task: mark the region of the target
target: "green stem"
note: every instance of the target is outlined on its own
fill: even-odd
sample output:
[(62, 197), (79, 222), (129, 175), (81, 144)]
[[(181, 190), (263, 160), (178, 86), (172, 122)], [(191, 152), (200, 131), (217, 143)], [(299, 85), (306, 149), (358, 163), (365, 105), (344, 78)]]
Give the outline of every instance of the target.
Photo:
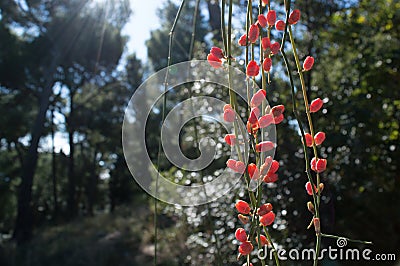
[[(289, 32), (289, 35), (293, 50), (294, 56), (300, 79), (303, 97), (304, 99), (305, 108), (307, 116), (307, 119), (309, 123), (310, 133), (313, 138), (314, 136), (314, 130), (312, 121), (311, 114), (309, 107), (309, 103), (307, 93), (307, 91), (303, 74), (302, 69), (297, 51), (296, 46), (292, 32), (292, 31), (290, 24), (288, 28)], [(313, 149), (316, 159), (318, 159), (318, 155), (317, 148), (315, 142), (313, 142)], [(319, 182), (316, 183), (319, 184)]]
[(193, 58), (193, 53), (195, 40), (196, 26), (197, 22), (198, 12), (200, 1), (201, 0), (196, 0), (194, 12), (194, 14), (192, 26), (192, 32), (190, 45), (189, 49), (189, 53), (188, 57), (189, 61)]
[(264, 232), (268, 240), (272, 247), (274, 256), (275, 262), (277, 266), (280, 266), (279, 258), (276, 250), (269, 233), (265, 226), (263, 226)]
[[(210, 227), (212, 237), (214, 237), (216, 246), (216, 260), (218, 265), (221, 265), (221, 255), (220, 248), (219, 239), (215, 232), (214, 228), (214, 224), (212, 220), (211, 212), (209, 204), (206, 204), (205, 208), (206, 208), (208, 214), (206, 217), (207, 227)], [(193, 117), (192, 125), (194, 129), (194, 136), (195, 152), (196, 156), (200, 156), (199, 146), (199, 142), (197, 126), (197, 119), (194, 114), (193, 96), (192, 90), (191, 86), (188, 90), (189, 98), (191, 105), (192, 112), (194, 119)], [(193, 19), (191, 40), (189, 50), (189, 54), (188, 61), (192, 60), (195, 40), (196, 28), (198, 12), (199, 8), (200, 0), (196, 0)], [(208, 197), (207, 191), (205, 188), (203, 178), (203, 170), (200, 170), (200, 182), (203, 186), (203, 191), (207, 200)], [(187, 70), (190, 71), (190, 69)]]
[[(181, 4), (179, 8), (169, 34), (168, 54), (167, 63), (167, 70), (165, 75), (164, 84), (163, 100), (162, 109), (161, 125), (164, 123), (166, 110), (166, 104), (167, 102), (166, 95), (168, 88), (169, 69), (172, 61), (171, 57), (172, 51), (173, 38), (176, 25), (178, 21), (185, 2), (185, 0), (182, 0)], [(161, 137), (158, 142), (157, 165), (157, 170), (158, 168), (155, 187), (154, 210), (154, 236), (155, 240), (154, 245), (154, 266), (156, 266), (158, 262), (157, 263), (158, 255), (158, 227), (157, 218), (158, 200), (157, 200), (160, 171), (160, 167), (162, 148)]]
[[(291, 28), (290, 24), (288, 27), (290, 40), (291, 44), (292, 44), (293, 52), (297, 68), (300, 79), (305, 108), (311, 136), (314, 138), (314, 132), (312, 120), (310, 111), (305, 83), (298, 55)], [(316, 255), (314, 262), (314, 266), (317, 266), (319, 254), (321, 246), (321, 234), (317, 232), (316, 236), (317, 242), (316, 240), (316, 245), (315, 249)], [(319, 190), (318, 190), (315, 207), (315, 217), (319, 219), (320, 192)], [(313, 144), (313, 149), (315, 158), (318, 159), (318, 156), (316, 146), (314, 141)], [(316, 185), (318, 189), (320, 182), (320, 177), (317, 172), (317, 180)]]
[[(306, 171), (307, 177), (310, 183), (314, 186), (314, 182), (312, 178), (311, 172), (310, 161), (308, 157), (307, 148), (305, 144), (306, 143), (304, 129), (301, 120), (300, 120), (297, 108), (297, 104), (295, 96), (294, 83), (293, 78), (291, 73), (291, 69), (285, 52), (284, 49), (281, 49), (281, 53), (287, 70), (290, 82), (291, 88), (291, 96), (293, 108), (293, 112), (300, 130), (300, 131), (302, 138), (302, 144), (303, 148), (306, 167)], [(314, 206), (318, 206), (317, 203), (317, 195), (313, 189), (313, 195)]]
[[(310, 161), (308, 157), (307, 148), (305, 144), (306, 143), (305, 138), (305, 133), (302, 122), (301, 122), (297, 108), (296, 96), (293, 77), (290, 65), (285, 52), (285, 44), (288, 31), (287, 31), (289, 22), (288, 24), (290, 10), (291, 0), (285, 1), (286, 10), (285, 29), (281, 43), (281, 49), (280, 49), (285, 65), (289, 78), (291, 90), (291, 96), (293, 109), (293, 113), (296, 119), (297, 123), (299, 127), (302, 138), (302, 144), (305, 157), (306, 172), (309, 182), (314, 186), (315, 184), (312, 178), (311, 172)], [(317, 195), (313, 189), (313, 196), (314, 206), (318, 206), (317, 201)]]
[(222, 37), (223, 42), (224, 50), (227, 54), (228, 49), (226, 40), (226, 36), (225, 19), (225, 10), (226, 0), (222, 0), (221, 7), (221, 30), (223, 38)]

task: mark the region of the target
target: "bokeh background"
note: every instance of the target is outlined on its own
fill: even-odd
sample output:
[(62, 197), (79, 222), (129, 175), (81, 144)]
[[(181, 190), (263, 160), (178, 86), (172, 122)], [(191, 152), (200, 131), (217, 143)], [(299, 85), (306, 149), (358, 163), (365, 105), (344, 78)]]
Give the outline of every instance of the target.
[[(121, 129), (125, 107), (138, 86), (153, 73), (165, 67), (167, 62), (169, 32), (181, 1), (95, 0), (0, 0), (0, 265), (64, 266), (69, 265), (153, 265), (155, 241), (158, 247), (158, 265), (241, 265), (243, 261), (236, 262), (237, 244), (233, 234), (239, 225), (233, 205), (236, 199), (246, 194), (240, 186), (218, 201), (195, 207), (181, 207), (159, 203), (154, 209), (154, 200), (137, 185), (127, 169), (121, 146)], [(317, 129), (325, 131), (328, 136), (320, 153), (328, 159), (328, 170), (322, 175), (325, 186), (322, 208), (322, 228), (325, 233), (373, 241), (373, 253), (395, 254), (398, 261), (335, 261), (324, 259), (320, 265), (397, 265), (400, 257), (400, 175), (399, 171), (400, 69), (400, 2), (392, 0), (306, 0), (293, 2), (302, 12), (301, 22), (295, 28), (300, 57), (314, 56), (316, 60), (313, 70), (306, 74), (309, 97), (325, 99), (324, 110), (314, 116)], [(304, 189), (306, 180), (300, 140), (291, 110), (290, 88), (280, 59), (274, 59), (271, 84), (268, 88), (268, 100), (272, 105), (285, 104), (287, 112), (284, 122), (277, 127), (278, 143), (276, 159), (280, 161), (279, 181), (265, 190), (265, 198), (274, 205), (278, 217), (270, 232), (276, 243), (287, 249), (312, 247), (314, 239), (312, 230), (305, 229), (312, 217), (306, 208), (307, 196)], [(211, 46), (221, 46), (220, 17), (220, 4), (213, 0), (186, 1), (176, 28), (172, 50), (172, 63), (193, 59), (205, 59)], [(159, 169), (166, 176), (178, 183), (189, 185), (208, 180), (224, 167), (229, 154), (228, 147), (219, 145), (220, 152), (213, 164), (201, 172), (193, 173), (177, 169), (162, 156)], [(201, 136), (213, 136), (217, 142), (223, 142), (224, 131), (219, 125), (200, 119), (194, 123), (188, 123), (181, 133), (181, 149), (189, 158), (196, 158), (197, 154), (194, 131)], [(167, 110), (191, 95), (211, 95), (228, 101), (227, 91), (216, 86), (201, 90), (193, 83), (167, 93)], [(156, 164), (161, 116), (160, 108), (156, 105), (147, 123), (147, 147), (150, 156)], [(244, 30), (247, 1), (237, 0), (234, 5), (235, 44)], [(243, 50), (235, 47), (236, 66), (243, 68)], [(272, 6), (283, 20), (283, 1), (273, 1)], [(309, 261), (288, 261), (281, 265), (311, 265)], [(323, 239), (323, 247), (334, 246), (335, 240)], [(347, 247), (363, 249), (365, 245), (349, 243)], [(282, 34), (273, 30), (272, 38), (278, 40)], [(143, 165), (141, 175), (146, 176), (149, 165)], [(196, 36), (191, 46), (193, 29)], [(158, 231), (155, 237), (155, 216)], [(256, 15), (258, 2), (253, 4)]]

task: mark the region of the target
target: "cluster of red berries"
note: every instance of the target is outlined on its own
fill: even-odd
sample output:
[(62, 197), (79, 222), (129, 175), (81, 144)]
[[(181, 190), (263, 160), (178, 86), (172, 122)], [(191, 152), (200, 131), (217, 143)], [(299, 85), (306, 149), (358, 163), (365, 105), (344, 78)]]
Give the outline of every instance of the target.
[[(313, 147), (314, 143), (317, 146), (321, 145), (324, 141), (327, 135), (323, 132), (318, 132), (313, 136), (309, 133), (305, 133), (304, 138), (305, 136), (306, 146), (309, 147)], [(312, 170), (317, 173), (320, 173), (326, 170), (327, 164), (327, 159), (315, 158), (316, 157), (312, 158), (310, 163), (311, 167), (311, 171)], [(323, 101), (319, 98), (317, 98), (312, 101), (309, 107), (310, 113), (314, 113), (319, 111), (322, 107), (323, 105)], [(306, 190), (309, 195), (313, 195), (313, 190), (312, 186), (310, 182), (307, 182), (305, 186)], [(323, 183), (319, 183), (319, 188), (314, 187), (314, 192), (318, 194), (318, 191), (322, 192), (323, 187)], [(306, 59), (305, 64), (307, 60), (308, 59)], [(304, 65), (303, 68), (305, 69)]]
[[(279, 53), (281, 48), (280, 42), (274, 42), (268, 37), (263, 37), (262, 32), (266, 27), (270, 32), (274, 27), (278, 31), (285, 31), (287, 26), (284, 20), (277, 20), (277, 12), (268, 7), (268, 11), (266, 15), (260, 14), (255, 23), (249, 26), (247, 33), (241, 35), (238, 41), (239, 46), (245, 46), (253, 45), (259, 41), (263, 52), (263, 58), (261, 58), (259, 64), (253, 60), (249, 61), (246, 67), (246, 74), (248, 78), (255, 78), (260, 74), (260, 70), (266, 72), (270, 72), (273, 64), (272, 60), (273, 56)], [(277, 125), (283, 121), (285, 108), (283, 105), (277, 105), (272, 107), (268, 106), (264, 110), (260, 110), (260, 106), (266, 99), (266, 90), (261, 89), (252, 95), (246, 127), (249, 134), (256, 142), (254, 146), (254, 152), (259, 153), (271, 151), (275, 148), (276, 144), (270, 141), (263, 141), (257, 142), (257, 135), (260, 129), (266, 128), (271, 125)], [(279, 163), (268, 156), (265, 161), (260, 163), (259, 167), (253, 163), (246, 164), (239, 160), (229, 159), (226, 164), (229, 169), (236, 173), (243, 174), (247, 173), (250, 180), (261, 180), (265, 183), (272, 183), (278, 180), (277, 172), (279, 168)], [(275, 216), (270, 203), (263, 204), (257, 208), (255, 203), (252, 209), (248, 203), (240, 199), (235, 206), (239, 213), (237, 218), (244, 224), (253, 223), (256, 217), (259, 226), (269, 226), (274, 222)], [(235, 233), (236, 239), (241, 243), (238, 250), (240, 255), (247, 256), (254, 250), (252, 243), (261, 241), (261, 246), (269, 244), (267, 238), (263, 235), (259, 235), (255, 236), (247, 234), (245, 228), (238, 228)], [(228, 59), (223, 50), (217, 47), (212, 47), (207, 57), (209, 64), (215, 68), (221, 68), (224, 61)], [(322, 144), (326, 137), (324, 132), (319, 132), (314, 135), (306, 132), (305, 136), (306, 147), (314, 147)], [(240, 119), (231, 105), (228, 104), (223, 107), (223, 117), (225, 122), (232, 123)], [(321, 173), (326, 169), (327, 161), (324, 159), (314, 157), (311, 161), (311, 169), (317, 173)], [(289, 14), (288, 23), (290, 25), (298, 24), (301, 14), (297, 8)], [(322, 182), (317, 187), (308, 182), (305, 189), (310, 196), (323, 190)], [(322, 107), (323, 101), (318, 98), (311, 102), (309, 109), (310, 113), (318, 112)], [(314, 62), (314, 58), (308, 55), (303, 62), (302, 71), (308, 71), (312, 69)], [(229, 146), (237, 145), (237, 138), (235, 134), (229, 132), (224, 139)], [(311, 211), (315, 210), (313, 204), (309, 201), (308, 208)], [(315, 217), (314, 222), (316, 228), (319, 227), (319, 219)], [(265, 5), (269, 5), (269, 0), (262, 0)]]
[[(259, 38), (260, 32), (263, 28), (268, 27), (268, 29), (272, 29), (275, 25), (276, 30), (281, 31), (285, 30), (285, 22), (282, 20), (277, 20), (276, 10), (269, 10), (266, 15), (260, 14), (256, 23), (252, 24), (249, 28), (248, 34), (243, 34), (239, 39), (238, 44), (241, 46), (246, 46), (252, 43), (254, 44)], [(270, 72), (272, 65), (272, 61), (271, 57), (276, 54), (279, 53), (281, 44), (278, 42), (271, 42), (270, 38), (264, 36), (261, 40), (261, 45), (264, 52), (264, 58), (262, 64), (262, 69), (266, 72)], [(259, 74), (260, 66), (253, 60), (248, 63), (246, 70), (246, 74), (250, 77), (254, 77)], [(300, 10), (294, 10), (289, 17), (289, 24), (295, 24), (299, 21), (300, 17)]]
[[(283, 121), (284, 117), (283, 113), (285, 109), (283, 105), (278, 105), (271, 108), (268, 105), (266, 108), (263, 116), (260, 116), (261, 112), (259, 106), (266, 98), (266, 94), (265, 90), (259, 89), (252, 97), (250, 103), (251, 109), (249, 118), (247, 122), (247, 127), (248, 133), (254, 136), (257, 134), (258, 129), (267, 127), (272, 124), (278, 124)], [(265, 145), (262, 143), (260, 143), (259, 148)]]
[[(243, 34), (239, 39), (238, 44), (241, 46), (247, 46), (256, 43), (260, 35), (260, 30), (266, 27), (271, 30), (275, 26), (276, 30), (280, 31), (284, 31), (286, 26), (284, 20), (277, 20), (276, 11), (274, 10), (269, 10), (266, 15), (260, 14), (257, 21), (249, 27), (248, 34)], [(264, 36), (261, 40), (261, 45), (264, 52), (264, 57), (262, 65), (264, 72), (270, 72), (272, 65), (272, 61), (271, 56), (279, 53), (281, 44), (278, 42), (271, 42), (270, 38)], [(221, 68), (224, 59), (226, 59), (222, 50), (217, 47), (213, 47), (207, 57), (208, 62), (215, 68)], [(250, 77), (255, 77), (259, 75), (260, 67), (255, 60), (251, 60), (246, 67), (246, 74)], [(292, 11), (289, 17), (289, 24), (294, 25), (300, 20), (300, 11), (297, 9)], [(314, 62), (313, 58), (309, 56), (306, 59), (303, 66), (305, 72), (311, 69)]]
[[(272, 204), (268, 203), (261, 205), (253, 214), (251, 208), (249, 204), (243, 200), (239, 200), (235, 205), (236, 208), (239, 213), (238, 216), (239, 220), (244, 224), (250, 223), (250, 217), (254, 214), (258, 219), (260, 226), (268, 226), (272, 224), (275, 219), (275, 215), (272, 210), (273, 208)], [(244, 228), (238, 228), (235, 233), (236, 239), (241, 243), (238, 249), (240, 255), (246, 256), (251, 253), (253, 249), (253, 245), (246, 232)], [(261, 245), (262, 246), (269, 245), (269, 243), (266, 236), (261, 234), (254, 239), (258, 245), (259, 240)]]
[(219, 68), (221, 67), (223, 62), (222, 60), (226, 59), (226, 58), (222, 49), (217, 47), (212, 47), (209, 54), (208, 53), (207, 59), (210, 65), (215, 68)]
[[(271, 108), (268, 106), (265, 111), (265, 114), (261, 116), (261, 112), (259, 107), (266, 98), (265, 90), (259, 89), (252, 97), (250, 103), (251, 109), (247, 124), (248, 133), (252, 135), (256, 138), (258, 129), (267, 127), (272, 124), (278, 124), (282, 122), (284, 118), (284, 114), (283, 113), (285, 109), (283, 105), (278, 105)], [(261, 178), (267, 183), (276, 182), (278, 178), (276, 173), (279, 167), (279, 163), (270, 157), (267, 157), (259, 169), (254, 163), (248, 164), (248, 172), (251, 179), (256, 180)], [(244, 163), (230, 158), (227, 162), (227, 166), (235, 172), (242, 174), (245, 172), (246, 167)], [(275, 148), (275, 144), (270, 141), (261, 141), (255, 145), (255, 152), (261, 153), (273, 150)], [(236, 114), (231, 105), (226, 104), (223, 109), (224, 111), (223, 116), (225, 121), (231, 123), (235, 121)], [(225, 136), (224, 140), (228, 145), (233, 146), (236, 144), (236, 138), (235, 134), (231, 133)]]
[[(283, 114), (285, 109), (283, 105), (278, 105), (271, 108), (267, 107), (263, 116), (259, 107), (266, 99), (266, 91), (259, 89), (252, 97), (250, 103), (251, 111), (247, 123), (247, 129), (249, 134), (253, 135), (256, 140), (258, 129), (268, 127), (269, 125), (281, 123), (284, 118)], [(279, 168), (279, 162), (268, 156), (259, 168), (254, 162), (247, 165), (247, 173), (251, 180), (261, 180), (266, 183), (272, 183), (278, 180), (277, 172)], [(269, 226), (274, 222), (275, 216), (270, 203), (262, 204), (256, 211), (254, 215), (257, 215), (260, 226)], [(238, 250), (240, 255), (247, 255), (251, 253), (253, 249), (253, 245), (244, 228), (237, 228), (235, 235), (237, 240), (241, 242)], [(248, 224), (253, 214), (250, 205), (243, 200), (239, 200), (235, 206), (239, 213), (238, 218), (243, 224)], [(229, 159), (226, 166), (236, 173), (243, 174), (246, 172), (246, 165), (241, 161)], [(231, 105), (228, 104), (223, 107), (223, 117), (225, 121), (230, 123), (234, 122), (236, 118), (236, 114)], [(261, 153), (269, 151), (275, 148), (275, 144), (270, 141), (261, 141), (255, 145), (255, 152)], [(225, 141), (228, 145), (232, 146), (237, 144), (237, 140), (235, 134), (230, 133), (225, 136)], [(259, 238), (261, 242), (261, 246), (268, 245), (267, 239), (263, 234), (254, 239), (258, 244)]]

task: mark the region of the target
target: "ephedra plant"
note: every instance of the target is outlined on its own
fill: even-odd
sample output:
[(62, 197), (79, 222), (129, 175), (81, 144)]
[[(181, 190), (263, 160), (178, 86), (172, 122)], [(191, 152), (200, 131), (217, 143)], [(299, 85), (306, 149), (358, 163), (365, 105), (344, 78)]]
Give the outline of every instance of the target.
[[(268, 189), (265, 184), (278, 182), (278, 175), (279, 163), (266, 153), (274, 149), (277, 143), (264, 139), (263, 130), (271, 125), (278, 125), (284, 120), (285, 104), (270, 106), (265, 104), (267, 97), (272, 89), (270, 85), (271, 81), (270, 71), (275, 63), (282, 59), (286, 71), (281, 75), (287, 75), (290, 85), (293, 113), (301, 135), (300, 140), (303, 146), (305, 170), (304, 178), (305, 192), (309, 195), (310, 199), (306, 206), (311, 213), (309, 228), (313, 228), (315, 232), (315, 248), (314, 265), (318, 265), (318, 259), (321, 249), (321, 239), (325, 237), (334, 238), (363, 243), (370, 243), (332, 235), (324, 234), (320, 216), (321, 194), (323, 196), (325, 172), (328, 161), (320, 156), (319, 148), (324, 142), (326, 134), (314, 124), (313, 113), (320, 112), (324, 102), (319, 98), (310, 100), (307, 91), (303, 72), (312, 71), (314, 60), (313, 56), (308, 56), (302, 60), (298, 54), (295, 41), (295, 35), (296, 25), (301, 17), (301, 11), (293, 7), (290, 0), (284, 0), (285, 16), (278, 20), (276, 11), (271, 9), (271, 3), (267, 0), (260, 0), (258, 4), (258, 18), (253, 18), (253, 2), (249, 0), (247, 7), (245, 32), (236, 43), (232, 41), (232, 31), (233, 1), (222, 0), (222, 21), (223, 47), (213, 47), (207, 57), (208, 61), (213, 68), (222, 68), (233, 65), (236, 55), (232, 53), (234, 44), (244, 49), (247, 80), (247, 92), (249, 96), (249, 104), (247, 108), (247, 118), (238, 116), (238, 102), (234, 91), (230, 88), (230, 103), (224, 106), (223, 115), (225, 121), (234, 124), (235, 132), (229, 132), (225, 137), (226, 144), (238, 149), (238, 126), (244, 118), (246, 124), (251, 148), (255, 161), (248, 163), (239, 156), (239, 160), (229, 159), (226, 166), (236, 173), (242, 174), (247, 187), (249, 202), (239, 198), (235, 205), (238, 213), (238, 219), (242, 225), (238, 225), (234, 235), (240, 243), (238, 250), (238, 260), (246, 259), (244, 265), (249, 266), (256, 250), (262, 249), (264, 245), (268, 245), (274, 252), (274, 264), (280, 265), (279, 258), (269, 230), (275, 219), (275, 211), (271, 203), (265, 201), (263, 197), (263, 189)], [(282, 39), (276, 40), (272, 39), (271, 31), (280, 31), (284, 33)], [(304, 105), (306, 121), (300, 121), (303, 116), (297, 108), (300, 104)], [(255, 61), (255, 46), (259, 46), (259, 61)], [(285, 53), (289, 40), (292, 58)], [(259, 182), (257, 189), (250, 189), (251, 182)], [(259, 80), (262, 88), (256, 91), (254, 85)], [(294, 83), (295, 79), (299, 79), (300, 87), (296, 89)], [(259, 258), (261, 265), (267, 265), (266, 259)], [(291, 59), (296, 67), (295, 72), (291, 69)], [(297, 96), (299, 92), (302, 96), (301, 102)], [(228, 81), (232, 72), (228, 70)]]

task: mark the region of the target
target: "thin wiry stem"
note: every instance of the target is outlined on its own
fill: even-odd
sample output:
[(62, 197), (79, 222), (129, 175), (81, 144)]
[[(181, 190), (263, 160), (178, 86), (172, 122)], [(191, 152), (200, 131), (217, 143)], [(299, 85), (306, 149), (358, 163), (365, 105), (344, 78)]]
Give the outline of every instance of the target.
[(192, 32), (190, 45), (189, 50), (188, 60), (190, 61), (193, 57), (194, 45), (195, 41), (196, 27), (197, 22), (198, 12), (200, 1), (201, 0), (196, 0), (194, 12), (192, 27)]
[[(303, 125), (299, 117), (297, 106), (295, 89), (293, 77), (290, 65), (285, 52), (285, 45), (287, 33), (288, 23), (290, 8), (291, 0), (287, 0), (285, 4), (287, 9), (286, 10), (285, 30), (283, 36), (281, 44), (281, 49), (280, 49), (287, 71), (290, 83), (291, 91), (291, 96), (294, 116), (295, 116), (297, 123), (299, 127), (302, 138), (303, 150), (305, 155), (306, 173), (309, 181), (313, 186), (315, 185), (311, 174), (310, 159), (309, 161), (307, 150), (305, 138), (305, 133)], [(313, 195), (314, 205), (317, 206), (317, 195), (313, 189)]]
[[(167, 67), (164, 82), (164, 86), (162, 110), (161, 125), (162, 126), (164, 122), (165, 118), (167, 100), (166, 95), (168, 88), (169, 69), (171, 65), (172, 60), (171, 56), (172, 52), (172, 47), (175, 28), (180, 17), (183, 7), (185, 3), (185, 0), (182, 0), (169, 34), (168, 54), (167, 63)], [(154, 266), (158, 265), (157, 264), (158, 254), (158, 233), (157, 214), (158, 202), (157, 198), (158, 192), (158, 184), (160, 173), (160, 167), (162, 148), (161, 137), (158, 143), (157, 166), (157, 170), (158, 168), (155, 187), (154, 211), (154, 236), (155, 240), (154, 249)]]
[[(303, 98), (307, 116), (311, 136), (314, 138), (314, 133), (313, 124), (309, 107), (308, 99), (306, 89), (305, 83), (298, 55), (291, 28), (289, 24), (288, 28), (290, 40), (291, 44), (292, 44), (293, 52), (297, 68), (300, 79)], [(320, 232), (316, 232), (316, 245), (315, 250), (316, 256), (314, 260), (314, 266), (317, 266), (319, 254), (321, 246), (321, 236)], [(320, 191), (319, 189), (316, 197), (315, 212), (315, 218), (319, 219)], [(313, 145), (314, 157), (318, 160), (318, 155), (315, 143), (313, 140)], [(316, 185), (318, 189), (320, 182), (319, 174), (317, 172), (317, 180)], [(313, 194), (315, 194), (313, 185), (312, 183), (312, 188)]]
[(263, 226), (264, 232), (266, 236), (266, 237), (271, 245), (272, 246), (275, 262), (277, 266), (280, 266), (280, 263), (279, 258), (277, 252), (277, 250), (276, 250), (269, 233), (265, 226)]
[[(192, 87), (189, 87), (188, 90), (189, 98), (191, 106), (193, 116), (193, 120), (192, 125), (194, 129), (194, 138), (195, 150), (196, 156), (200, 156), (199, 145), (199, 141), (197, 125), (197, 120), (194, 114), (193, 95), (192, 91)], [(199, 8), (200, 0), (196, 0), (193, 19), (192, 28), (191, 42), (190, 43), (188, 60), (190, 61), (193, 57), (193, 55), (195, 40), (196, 28), (198, 12)], [(211, 226), (211, 235), (215, 238), (216, 244), (216, 248), (217, 252), (216, 255), (216, 259), (219, 266), (221, 263), (221, 257), (219, 240), (215, 232), (214, 227), (214, 223), (212, 222), (212, 218), (210, 214), (211, 213), (210, 209), (209, 204), (206, 204), (206, 207), (208, 215), (206, 217), (208, 224), (207, 226)], [(203, 175), (203, 171), (200, 169), (200, 183), (204, 186), (202, 186), (206, 199), (208, 198), (207, 190), (204, 185)], [(187, 70), (190, 71), (190, 69)]]
[(224, 49), (225, 53), (228, 53), (228, 49), (226, 39), (225, 17), (225, 12), (226, 0), (222, 0), (221, 9), (221, 30), (223, 38), (222, 37)]
[[(303, 126), (298, 114), (295, 93), (293, 78), (289, 62), (285, 53), (285, 43), (287, 34), (289, 28), (289, 34), (293, 49), (295, 54), (297, 55), (296, 47), (292, 38), (291, 29), (288, 22), (289, 17), (291, 0), (285, 1), (286, 12), (285, 29), (281, 45), (281, 53), (283, 57), (290, 81), (292, 98), (293, 111), (301, 133), (302, 138), (304, 155), (306, 166), (306, 171), (308, 180), (311, 184), (312, 188), (315, 186), (311, 173), (310, 166), (310, 161), (308, 157), (307, 149), (306, 145), (305, 134)], [(312, 194), (314, 204), (315, 212), (315, 217), (319, 219), (319, 203), (320, 193), (317, 194), (314, 189), (312, 189)], [(314, 262), (314, 265), (317, 265), (318, 261), (318, 256), (320, 248), (321, 239), (320, 234), (317, 234), (316, 239), (316, 245), (315, 250), (316, 254)], [(299, 68), (298, 58), (296, 64)], [(306, 110), (308, 107), (308, 101), (306, 104)], [(311, 115), (307, 117), (311, 120)]]
[[(260, 61), (261, 71), (261, 76), (262, 90), (266, 91), (266, 79), (263, 64), (264, 52), (262, 46), (262, 39), (263, 37), (262, 30), (260, 30), (259, 39), (260, 45), (259, 43), (260, 56), (259, 63)], [(260, 179), (256, 181), (258, 182), (257, 190), (257, 205), (256, 207), (260, 206), (261, 202), (262, 194), (262, 186), (261, 184), (262, 180)], [(257, 225), (258, 250), (262, 248), (261, 241), (261, 227)], [(261, 15), (262, 13), (262, 4), (263, 4), (262, 0), (259, 0), (259, 10), (258, 14)], [(261, 115), (264, 115), (265, 106), (265, 102), (263, 100), (262, 106)], [(257, 165), (261, 165), (263, 160), (263, 157), (261, 152), (259, 158), (259, 164), (255, 164)], [(264, 128), (263, 128), (259, 131), (261, 131), (261, 141), (265, 140), (264, 139)], [(263, 258), (262, 257), (261, 262), (262, 266), (265, 266), (265, 259)], [(257, 220), (256, 223), (258, 222)]]

